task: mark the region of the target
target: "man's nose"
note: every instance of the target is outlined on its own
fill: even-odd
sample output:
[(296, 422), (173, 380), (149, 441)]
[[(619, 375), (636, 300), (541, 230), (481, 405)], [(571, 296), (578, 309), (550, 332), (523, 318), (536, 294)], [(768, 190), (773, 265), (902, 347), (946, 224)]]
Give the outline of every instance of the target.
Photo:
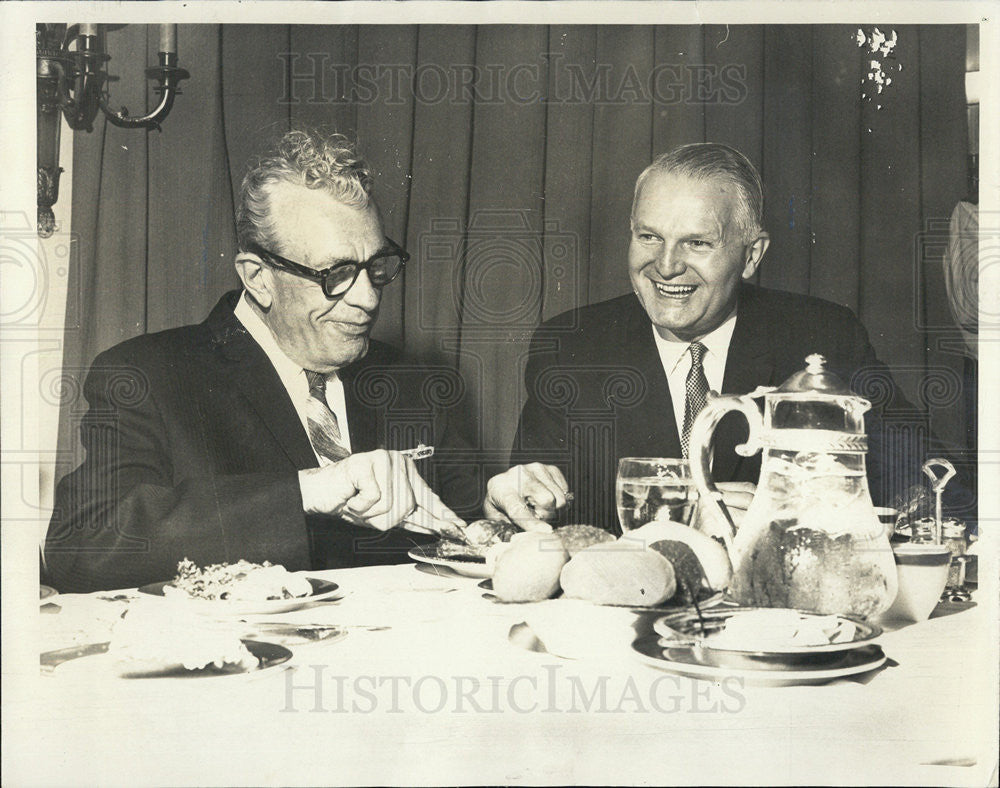
[(343, 300), (349, 305), (363, 310), (367, 312), (373, 311), (380, 303), (380, 290), (373, 286), (366, 270), (362, 270), (349, 290), (345, 293)]
[(657, 272), (662, 276), (666, 278), (676, 276), (684, 272), (686, 266), (683, 253), (679, 245), (664, 244), (654, 262)]

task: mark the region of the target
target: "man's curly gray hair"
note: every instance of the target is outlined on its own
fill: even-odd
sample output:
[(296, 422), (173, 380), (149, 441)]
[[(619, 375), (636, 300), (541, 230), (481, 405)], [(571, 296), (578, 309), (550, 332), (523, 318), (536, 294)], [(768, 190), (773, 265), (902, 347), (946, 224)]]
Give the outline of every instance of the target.
[(340, 202), (351, 207), (367, 208), (372, 198), (373, 179), (368, 165), (348, 138), (341, 134), (326, 135), (314, 130), (293, 130), (283, 136), (273, 150), (258, 160), (242, 181), (236, 217), (237, 240), (241, 251), (247, 251), (248, 244), (255, 243), (264, 248), (275, 251), (275, 229), (270, 217), (270, 192), (275, 183), (287, 183), (325, 190)]

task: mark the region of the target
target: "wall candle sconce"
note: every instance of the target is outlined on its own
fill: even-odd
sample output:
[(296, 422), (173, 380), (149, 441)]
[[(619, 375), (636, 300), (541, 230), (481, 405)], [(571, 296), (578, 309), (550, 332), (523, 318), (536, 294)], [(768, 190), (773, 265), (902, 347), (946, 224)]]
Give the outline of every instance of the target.
[(80, 24), (36, 24), (37, 127), (37, 181), (38, 235), (46, 239), (54, 233), (55, 219), (52, 208), (58, 198), (61, 116), (73, 130), (91, 131), (99, 109), (113, 125), (126, 128), (160, 129), (160, 124), (171, 111), (180, 81), (189, 77), (189, 73), (178, 66), (177, 43), (177, 24), (159, 25), (159, 65), (145, 69), (146, 79), (158, 81), (153, 91), (160, 96), (158, 106), (146, 115), (132, 117), (124, 106), (117, 112), (110, 108), (107, 83), (118, 79), (107, 74), (106, 65), (111, 56), (105, 53), (105, 33), (124, 25)]

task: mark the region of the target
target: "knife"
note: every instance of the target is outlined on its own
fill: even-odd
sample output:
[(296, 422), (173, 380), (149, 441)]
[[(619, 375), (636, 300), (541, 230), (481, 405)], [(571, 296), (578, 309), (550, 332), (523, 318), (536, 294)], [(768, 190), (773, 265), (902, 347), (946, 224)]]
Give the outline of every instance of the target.
[[(449, 531), (434, 527), (434, 522), (430, 518), (430, 513), (418, 506), (413, 512), (402, 520), (401, 526), (405, 529), (414, 532), (435, 535), (453, 540), (469, 543), (464, 531), (465, 527), (453, 522), (454, 531)], [(343, 505), (334, 511), (333, 515), (341, 518), (353, 525), (371, 529), (373, 528), (365, 519)]]
[(343, 626), (335, 625), (301, 624), (278, 622), (247, 622), (243, 637), (252, 638), (262, 636), (271, 636), (279, 638), (293, 638), (305, 641), (318, 641), (341, 637), (347, 634), (347, 630)]
[(109, 649), (110, 642), (103, 642), (65, 648), (46, 652), (40, 655), (41, 670), (46, 673), (52, 673), (59, 665), (71, 660), (83, 657), (107, 653)]

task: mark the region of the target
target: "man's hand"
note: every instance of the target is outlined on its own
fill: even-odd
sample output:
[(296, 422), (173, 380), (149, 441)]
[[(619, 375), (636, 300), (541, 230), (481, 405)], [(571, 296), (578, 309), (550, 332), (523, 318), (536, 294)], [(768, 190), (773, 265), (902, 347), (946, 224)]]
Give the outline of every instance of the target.
[(412, 460), (395, 451), (376, 450), (352, 455), (336, 463), (298, 472), (304, 510), (308, 513), (338, 515), (352, 521), (359, 521), (378, 530), (386, 530), (398, 526), (405, 518), (414, 520), (427, 530), (452, 534), (464, 526), (463, 521), (447, 508), (419, 475)]
[[(737, 530), (741, 525), (747, 510), (754, 497), (756, 485), (749, 482), (720, 482), (716, 484), (723, 496), (723, 502)], [(722, 517), (717, 507), (709, 503), (704, 505), (700, 502), (696, 510), (695, 521), (691, 524), (697, 529), (714, 536), (730, 530), (729, 525)]]
[(554, 466), (537, 463), (515, 466), (489, 480), (483, 508), (487, 518), (508, 519), (527, 531), (550, 531), (551, 527), (546, 521), (567, 504), (568, 485), (560, 470)]
[(461, 541), (466, 541), (465, 532), (466, 523), (444, 504), (422, 478), (416, 468), (415, 462), (411, 457), (403, 456), (410, 484), (416, 504), (415, 510), (406, 520), (406, 527), (412, 530), (426, 531)]

